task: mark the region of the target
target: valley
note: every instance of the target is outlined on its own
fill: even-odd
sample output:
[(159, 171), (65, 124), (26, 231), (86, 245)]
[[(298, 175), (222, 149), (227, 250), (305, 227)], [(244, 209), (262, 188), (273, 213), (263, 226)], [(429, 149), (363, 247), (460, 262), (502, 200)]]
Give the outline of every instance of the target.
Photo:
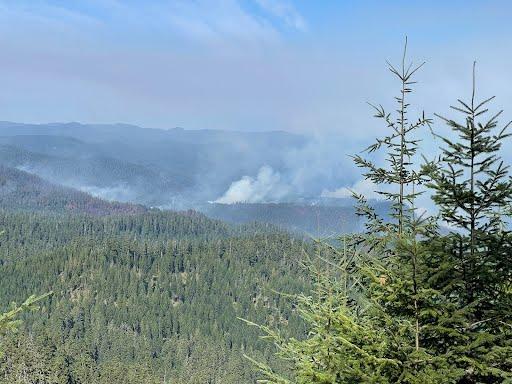
[[(38, 204), (42, 210), (48, 199), (60, 199), (60, 211), (75, 210), (84, 213), (102, 213), (114, 208), (138, 211), (152, 209), (184, 211), (194, 209), (214, 218), (237, 224), (255, 222), (268, 223), (289, 231), (316, 237), (330, 236), (344, 232), (354, 232), (361, 229), (361, 221), (355, 216), (352, 198), (320, 198), (321, 191), (344, 181), (342, 176), (332, 179), (326, 178), (314, 188), (294, 190), (284, 175), (291, 174), (288, 154), (303, 149), (309, 141), (306, 137), (280, 132), (251, 133), (213, 131), (189, 131), (181, 129), (160, 130), (121, 125), (92, 126), (75, 123), (35, 125), (2, 122), (0, 126), (0, 165), (4, 166), (4, 187), (2, 194), (5, 204), (24, 204), (26, 209)], [(215, 202), (238, 180), (256, 172), (263, 166), (273, 167), (280, 180), (264, 180), (260, 186), (257, 179), (237, 201), (226, 203)], [(39, 189), (38, 197), (28, 191), (22, 200), (9, 202), (9, 188), (25, 188), (32, 183)], [(7, 182), (9, 178), (20, 179), (20, 184)], [(378, 208), (386, 207), (381, 202), (375, 202)], [(73, 196), (64, 203), (66, 193)], [(265, 152), (264, 163), (259, 154)], [(307, 193), (319, 196), (310, 198)], [(10, 197), (19, 196), (13, 192)]]

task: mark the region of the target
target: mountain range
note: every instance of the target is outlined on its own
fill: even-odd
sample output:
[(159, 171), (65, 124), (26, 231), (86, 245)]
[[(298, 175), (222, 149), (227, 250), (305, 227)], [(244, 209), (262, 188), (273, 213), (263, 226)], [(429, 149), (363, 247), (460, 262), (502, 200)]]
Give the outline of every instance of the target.
[[(268, 191), (272, 188), (290, 191), (284, 184), (299, 174), (290, 159), (306, 150), (311, 142), (310, 138), (281, 131), (265, 132), (239, 132), (208, 130), (188, 130), (177, 128), (167, 130), (144, 128), (126, 124), (96, 125), (72, 123), (29, 124), (0, 122), (0, 197), (2, 206), (11, 205), (25, 210), (54, 209), (61, 211), (72, 209), (83, 213), (101, 215), (119, 212), (138, 212), (152, 208), (179, 210), (198, 210), (214, 218), (234, 223), (244, 223), (254, 221), (265, 222), (293, 231), (305, 232), (315, 236), (327, 236), (361, 229), (361, 220), (356, 216), (350, 199), (331, 199), (308, 196), (308, 189), (304, 187), (301, 193), (273, 193), (280, 198), (265, 199), (265, 195), (250, 201), (233, 201), (234, 204), (217, 203), (217, 199), (238, 182), (244, 187)], [(262, 166), (272, 170), (269, 180), (256, 180), (247, 175), (256, 175)]]
[(283, 132), (268, 132), (254, 133), (202, 130), (193, 131), (178, 128), (166, 130), (143, 128), (125, 124), (105, 125), (87, 125), (78, 123), (26, 124), (0, 122), (0, 160), (2, 164), (23, 169), (56, 183), (78, 188), (108, 199), (137, 202), (152, 206), (167, 206), (173, 208), (187, 208), (199, 201), (214, 200), (228, 188), (231, 182), (249, 174), (255, 174), (264, 163), (281, 171), (285, 166), (282, 154), (289, 150), (299, 149), (306, 144), (306, 137)]

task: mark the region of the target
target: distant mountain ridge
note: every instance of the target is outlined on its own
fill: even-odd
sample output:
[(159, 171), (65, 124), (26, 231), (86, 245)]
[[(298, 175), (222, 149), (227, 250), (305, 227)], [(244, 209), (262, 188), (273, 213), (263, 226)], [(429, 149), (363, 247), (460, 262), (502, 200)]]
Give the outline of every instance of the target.
[[(235, 181), (243, 180), (257, 185), (255, 178), (263, 164), (272, 169), (270, 182), (283, 183), (291, 181), (282, 179), (291, 163), (300, 171), (304, 164), (301, 151), (309, 144), (306, 137), (281, 131), (263, 132), (236, 132), (228, 131), (142, 128), (125, 124), (90, 124), (70, 123), (28, 124), (0, 122), (0, 173), (5, 185), (0, 193), (0, 206), (12, 206), (23, 210), (75, 212), (97, 215), (136, 212), (154, 207), (178, 211), (194, 209), (213, 218), (236, 224), (252, 222), (269, 223), (289, 231), (306, 233), (315, 236), (326, 236), (362, 230), (362, 221), (354, 212), (352, 199), (308, 198), (296, 195), (279, 201), (229, 204), (207, 204), (221, 197)], [(323, 188), (321, 177), (317, 183), (314, 178), (311, 183)], [(295, 157), (285, 158), (292, 153)]]
[[(357, 216), (353, 207), (343, 200), (336, 205), (327, 199), (326, 204), (306, 202), (290, 203), (249, 204), (245, 203), (229, 204), (211, 204), (201, 205), (196, 208), (211, 218), (234, 224), (244, 224), (254, 222), (267, 223), (287, 231), (302, 233), (316, 237), (325, 237), (360, 231), (363, 227), (363, 219)], [(95, 216), (124, 215), (138, 214), (147, 212), (151, 209), (138, 204), (108, 201), (95, 197), (88, 193), (71, 188), (53, 184), (33, 174), (17, 169), (4, 166), (0, 166), (0, 209), (10, 211), (41, 212), (63, 214), (83, 214)], [(379, 213), (385, 214), (386, 204), (378, 203), (376, 207)]]
[[(131, 191), (124, 196), (115, 196), (116, 200), (133, 201), (151, 206), (167, 206), (174, 209), (189, 208), (199, 201), (213, 200), (221, 195), (233, 181), (245, 175), (255, 174), (262, 165), (262, 161), (278, 170), (284, 168), (283, 151), (299, 149), (307, 143), (307, 139), (299, 135), (279, 131), (267, 132), (240, 132), (205, 130), (187, 130), (176, 128), (167, 130), (146, 128), (123, 124), (104, 125), (72, 123), (28, 124), (0, 122), (0, 144), (4, 153), (0, 155), (0, 164), (12, 166), (31, 171), (53, 182), (73, 187), (96, 187), (99, 196), (109, 198), (108, 190), (121, 186)], [(102, 189), (107, 190), (107, 195), (101, 195)], [(18, 153), (14, 153), (12, 148), (16, 148)]]

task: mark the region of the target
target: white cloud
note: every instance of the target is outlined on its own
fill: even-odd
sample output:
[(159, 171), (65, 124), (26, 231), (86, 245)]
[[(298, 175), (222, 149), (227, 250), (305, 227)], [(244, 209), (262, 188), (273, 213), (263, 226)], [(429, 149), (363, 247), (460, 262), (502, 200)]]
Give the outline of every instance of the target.
[(294, 28), (298, 30), (306, 30), (306, 22), (302, 16), (290, 2), (282, 0), (255, 0), (258, 5), (267, 12), (274, 16), (279, 18), (284, 21), (287, 26)]
[[(225, 129), (232, 130), (266, 130), (279, 129), (298, 132), (335, 132), (362, 139), (376, 135), (378, 123), (374, 122), (364, 101), (382, 103), (391, 110), (396, 85), (386, 71), (384, 59), (389, 58), (394, 62), (400, 57), (403, 32), (389, 30), (385, 24), (372, 22), (382, 18), (382, 7), (351, 7), (350, 12), (328, 12), (331, 8), (317, 2), (320, 13), (299, 14), (292, 0), (183, 0), (138, 2), (115, 0), (92, 0), (87, 2), (11, 1), (0, 1), (0, 43), (2, 50), (0, 77), (4, 91), (0, 97), (0, 113), (5, 120), (33, 122), (64, 121), (107, 122), (126, 122), (145, 126)], [(432, 112), (446, 113), (449, 103), (470, 92), (471, 61), (479, 58), (478, 92), (482, 97), (497, 94), (500, 106), (511, 97), (510, 74), (506, 67), (509, 54), (504, 51), (500, 60), (491, 60), (497, 53), (485, 42), (492, 39), (504, 42), (509, 34), (498, 35), (482, 26), (480, 40), (468, 42), (467, 34), (461, 33), (448, 39), (423, 40), (431, 26), (411, 29), (411, 58), (428, 59), (428, 64), (419, 74), (417, 91), (411, 103)], [(283, 24), (308, 30), (292, 38), (282, 30)], [(382, 41), (375, 45), (374, 36), (382, 32)], [(479, 13), (485, 16), (488, 8), (482, 6)], [(487, 13), (486, 24), (493, 20)], [(398, 10), (386, 7), (389, 13)]]
[(230, 44), (240, 42), (244, 43), (251, 42), (270, 42), (278, 40), (279, 36), (277, 31), (268, 20), (256, 17), (243, 9), (238, 0), (219, 0), (214, 2), (207, 0), (200, 0), (196, 1), (176, 1), (171, 3), (166, 7), (159, 10), (175, 30), (186, 36), (205, 43), (226, 43)]

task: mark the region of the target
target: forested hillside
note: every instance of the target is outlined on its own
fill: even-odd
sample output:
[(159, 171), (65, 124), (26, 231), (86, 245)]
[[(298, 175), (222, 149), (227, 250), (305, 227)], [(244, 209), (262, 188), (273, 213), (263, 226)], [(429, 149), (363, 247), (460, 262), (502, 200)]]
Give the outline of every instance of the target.
[[(198, 207), (209, 216), (231, 223), (241, 224), (253, 222), (268, 223), (284, 230), (316, 238), (337, 237), (341, 234), (356, 233), (364, 229), (364, 219), (357, 214), (353, 199), (316, 199), (312, 201), (304, 201), (293, 203), (251, 203), (222, 204), (214, 203)], [(388, 216), (390, 204), (385, 201), (372, 201), (373, 208), (386, 219)]]
[[(323, 159), (319, 152), (323, 145), (310, 137), (278, 131), (264, 132), (232, 132), (216, 130), (150, 129), (121, 124), (97, 125), (74, 123), (28, 124), (0, 122), (0, 165), (9, 169), (9, 177), (21, 178), (14, 170), (28, 172), (55, 186), (67, 187), (74, 200), (82, 200), (78, 207), (73, 204), (63, 210), (75, 209), (80, 212), (102, 214), (109, 210), (104, 203), (76, 192), (81, 191), (106, 201), (136, 204), (120, 206), (113, 210), (134, 209), (140, 211), (135, 205), (178, 211), (192, 209), (200, 211), (211, 217), (237, 224), (255, 222), (268, 223), (289, 231), (316, 236), (329, 236), (333, 234), (360, 231), (362, 221), (357, 218), (350, 198), (320, 198), (322, 191), (334, 189), (350, 181), (351, 176), (341, 168), (322, 173), (304, 164), (310, 157), (312, 162), (333, 161), (330, 157)], [(26, 201), (37, 198), (24, 190), (22, 202), (10, 201), (6, 202), (40, 210), (45, 204)], [(235, 199), (223, 197), (231, 188), (242, 188), (241, 195), (236, 194)], [(62, 200), (63, 189), (50, 188), (59, 195), (45, 198)], [(28, 189), (32, 182), (25, 182), (23, 188)], [(42, 181), (33, 179), (39, 189)]]
[(270, 358), (270, 348), (258, 340), (257, 332), (247, 328), (237, 317), (288, 324), (295, 334), (301, 335), (301, 324), (290, 310), (275, 312), (282, 298), (270, 291), (297, 292), (308, 286), (300, 272), (299, 261), (305, 244), (283, 233), (263, 227), (232, 227), (197, 214), (184, 215), (166, 212), (104, 217), (72, 216), (26, 213), (4, 213), (0, 214), (0, 226), (4, 231), (0, 241), (0, 303), (21, 302), (31, 294), (53, 291), (53, 295), (42, 302), (40, 312), (26, 314), (21, 332), (2, 339), (1, 350), (5, 353), (0, 361), (0, 379), (2, 383), (24, 382), (21, 377), (40, 383), (251, 383), (252, 371), (243, 360), (242, 353), (247, 351), (264, 359)]
[(94, 215), (128, 214), (143, 213), (148, 209), (140, 205), (126, 203), (110, 202), (94, 197), (86, 193), (70, 188), (59, 186), (48, 182), (35, 175), (9, 167), (0, 166), (0, 208), (12, 211), (43, 212), (62, 213), (78, 213)]
[(354, 207), (327, 206), (306, 204), (289, 203), (247, 204), (241, 203), (235, 204), (211, 204), (203, 209), (211, 217), (233, 223), (246, 223), (255, 221), (265, 223), (270, 223), (278, 227), (292, 231), (306, 234), (317, 237), (324, 237), (336, 235), (343, 233), (356, 232), (362, 230), (363, 220), (357, 216)]
[[(282, 171), (287, 167), (285, 156), (289, 151), (298, 150), (306, 145), (308, 141), (304, 136), (279, 131), (269, 132), (232, 132), (216, 130), (152, 129), (123, 124), (101, 125), (73, 123), (31, 124), (0, 122), (0, 164), (27, 170), (53, 182), (83, 190), (105, 199), (140, 203), (150, 206), (163, 206), (174, 209), (194, 208), (196, 203), (215, 199), (222, 195), (232, 182), (248, 174), (255, 174), (261, 166), (265, 164)], [(263, 151), (266, 155), (264, 159), (260, 156)]]

